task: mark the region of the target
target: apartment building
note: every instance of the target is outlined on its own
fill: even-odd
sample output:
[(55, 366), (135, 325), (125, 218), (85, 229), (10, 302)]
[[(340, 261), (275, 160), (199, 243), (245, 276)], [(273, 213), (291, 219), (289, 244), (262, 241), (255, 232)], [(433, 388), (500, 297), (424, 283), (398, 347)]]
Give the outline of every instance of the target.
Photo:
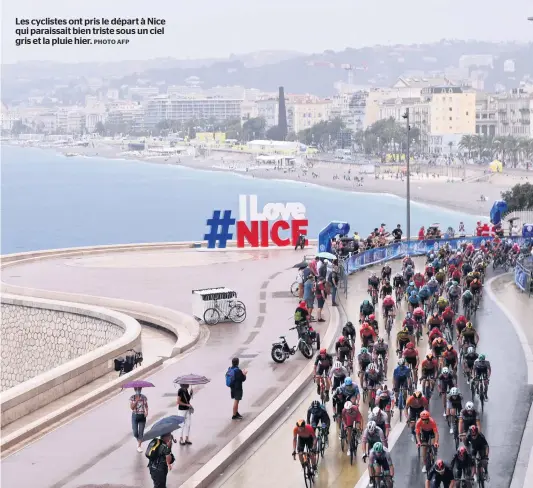
[[(263, 118), (265, 121), (267, 129), (278, 125), (279, 108), (278, 99), (277, 97), (269, 97), (265, 98), (256, 100), (257, 110), (258, 116)], [(287, 98), (286, 101), (287, 104)]]
[(145, 105), (145, 126), (147, 129), (154, 128), (161, 120), (175, 120), (184, 122), (193, 119), (205, 120), (212, 118), (219, 120), (227, 120), (241, 117), (241, 111), (242, 99), (208, 98), (196, 98), (186, 99), (169, 97), (167, 94), (149, 99)]
[(149, 87), (130, 87), (128, 90), (128, 99), (138, 98), (143, 100), (159, 95), (159, 88), (157, 87), (147, 86)]
[(498, 100), (494, 95), (483, 93), (478, 93), (476, 96), (476, 135), (493, 137), (496, 136), (498, 124)]
[(287, 123), (289, 131), (297, 133), (301, 131), (312, 127), (312, 126), (329, 119), (331, 100), (327, 99), (321, 99), (311, 96), (294, 96), (289, 98), (287, 105)]
[(526, 92), (520, 89), (514, 89), (507, 93), (496, 96), (497, 106), (497, 117), (496, 136), (532, 137), (533, 133), (531, 123), (531, 114), (533, 111), (533, 95)]
[(59, 109), (56, 113), (56, 131), (68, 134), (82, 134), (85, 130), (85, 124), (86, 120), (84, 110), (79, 107), (68, 107)]

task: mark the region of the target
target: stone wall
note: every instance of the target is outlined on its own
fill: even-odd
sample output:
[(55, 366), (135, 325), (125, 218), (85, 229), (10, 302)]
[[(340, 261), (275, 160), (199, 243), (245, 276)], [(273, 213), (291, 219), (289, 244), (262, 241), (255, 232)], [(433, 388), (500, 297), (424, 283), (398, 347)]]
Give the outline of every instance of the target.
[(2, 340), (1, 357), (0, 391), (4, 391), (60, 365), (94, 350), (119, 338), (125, 333), (124, 328), (114, 323), (95, 317), (63, 311), (2, 303), (1, 308), (2, 318), (0, 332)]

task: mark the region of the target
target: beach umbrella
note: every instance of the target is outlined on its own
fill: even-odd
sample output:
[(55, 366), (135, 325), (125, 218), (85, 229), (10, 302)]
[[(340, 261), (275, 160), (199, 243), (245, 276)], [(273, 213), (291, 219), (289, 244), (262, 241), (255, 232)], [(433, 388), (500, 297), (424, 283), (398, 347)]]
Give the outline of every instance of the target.
[(174, 431), (179, 429), (181, 425), (184, 421), (184, 417), (173, 415), (174, 416), (169, 416), (162, 419), (157, 422), (151, 427), (149, 431), (145, 432), (142, 439), (144, 441), (151, 440), (158, 437), (168, 434), (172, 433)]
[(304, 261), (303, 261), (299, 263), (298, 263), (293, 266), (293, 268), (303, 269), (307, 267), (308, 265), (308, 263)]
[(154, 387), (155, 385), (150, 382), (149, 382), (142, 380), (136, 380), (129, 382), (122, 385), (122, 388), (141, 388)]
[(329, 260), (333, 260), (337, 258), (334, 254), (327, 252), (321, 252), (316, 255), (320, 258), (328, 259)]
[(175, 384), (196, 385), (201, 385), (209, 383), (211, 380), (204, 376), (195, 374), (188, 374), (186, 375), (178, 376), (174, 381)]

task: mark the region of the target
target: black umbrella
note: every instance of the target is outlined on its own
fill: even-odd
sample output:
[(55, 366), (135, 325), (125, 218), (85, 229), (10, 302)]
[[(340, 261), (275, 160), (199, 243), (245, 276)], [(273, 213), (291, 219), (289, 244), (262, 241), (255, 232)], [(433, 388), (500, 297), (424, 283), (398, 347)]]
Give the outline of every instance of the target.
[(166, 417), (160, 420), (153, 425), (149, 431), (144, 433), (142, 440), (145, 441), (149, 440), (169, 434), (174, 431), (180, 428), (181, 425), (184, 421), (184, 417), (175, 415), (171, 415), (173, 416)]
[(303, 261), (299, 263), (298, 263), (293, 266), (293, 268), (303, 269), (307, 267), (308, 265), (308, 263), (304, 261)]

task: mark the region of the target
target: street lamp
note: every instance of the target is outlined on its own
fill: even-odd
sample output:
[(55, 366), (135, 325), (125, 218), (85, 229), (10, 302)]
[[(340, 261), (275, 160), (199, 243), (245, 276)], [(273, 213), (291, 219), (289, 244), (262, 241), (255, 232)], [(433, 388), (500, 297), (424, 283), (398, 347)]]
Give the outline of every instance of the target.
[(406, 120), (407, 139), (406, 154), (406, 173), (407, 171), (406, 180), (406, 200), (407, 204), (406, 208), (407, 214), (407, 241), (409, 244), (411, 237), (411, 224), (410, 201), (410, 133), (409, 112), (409, 108), (407, 108), (402, 118)]

